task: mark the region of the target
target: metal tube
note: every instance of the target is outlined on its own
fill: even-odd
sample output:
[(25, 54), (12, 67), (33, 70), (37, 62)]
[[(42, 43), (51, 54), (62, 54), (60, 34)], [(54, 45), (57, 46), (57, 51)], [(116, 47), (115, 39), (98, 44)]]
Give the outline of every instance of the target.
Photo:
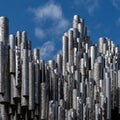
[(22, 71), (21, 67), (20, 54), (20, 50), (17, 46), (16, 48), (15, 53), (15, 61), (16, 63), (15, 68), (16, 66), (15, 71), (16, 69), (15, 73), (17, 73), (15, 75), (16, 79), (15, 77), (16, 83), (15, 81), (16, 87), (20, 87), (21, 81), (21, 71), (22, 73), (21, 69)]
[(68, 61), (68, 37), (67, 36), (63, 36), (62, 39), (62, 56), (63, 54), (62, 63), (63, 63), (62, 68), (63, 75), (67, 74), (66, 73), (66, 64)]
[(98, 49), (99, 53), (103, 53), (103, 45), (105, 42), (105, 38), (101, 37), (100, 39), (99, 37), (99, 47), (98, 45), (99, 48)]
[(41, 105), (40, 110), (40, 119), (45, 120), (46, 118), (46, 85), (43, 81), (43, 83), (41, 83), (41, 88), (40, 92), (41, 90), (40, 103), (40, 107)]
[(27, 69), (29, 72), (28, 62), (28, 50), (27, 49), (23, 49), (23, 53), (22, 62), (23, 60), (22, 67), (22, 95), (26, 97), (27, 95), (28, 97), (29, 85), (28, 87), (29, 83), (29, 73), (28, 74)]
[(9, 49), (9, 70), (11, 74), (15, 74), (15, 51), (13, 49)]
[(5, 65), (4, 60), (4, 56), (5, 58), (4, 53), (4, 47), (3, 42), (0, 42), (0, 94), (4, 94), (5, 88), (5, 87), (4, 83), (5, 85), (4, 80), (5, 74), (5, 70), (4, 63)]
[(34, 64), (31, 62), (29, 62), (29, 110), (34, 110), (34, 103), (35, 101), (34, 102), (35, 96), (35, 84), (34, 71)]
[(60, 77), (62, 72), (62, 55), (60, 54), (58, 54), (56, 58), (57, 67), (58, 71), (58, 77)]
[(40, 66), (41, 76), (41, 82), (45, 82), (45, 61), (41, 60), (40, 62)]
[(39, 105), (37, 104), (39, 104), (39, 99), (40, 85), (40, 69), (38, 68), (40, 68), (38, 63), (36, 63), (34, 64), (35, 68), (35, 104)]
[(105, 74), (106, 86), (106, 91), (107, 105), (107, 118), (108, 120), (111, 119), (111, 99), (110, 90), (111, 92), (110, 85), (111, 85), (110, 80), (107, 73)]
[(73, 89), (73, 111), (74, 109), (76, 113), (77, 107), (77, 89)]
[(120, 70), (118, 70), (118, 111), (120, 115)]
[(93, 68), (97, 54), (96, 55), (97, 51), (96, 53), (96, 47), (94, 46), (90, 46), (90, 63), (91, 61), (90, 65), (92, 70)]
[(80, 21), (79, 15), (74, 15), (73, 22), (73, 28), (77, 28), (78, 26), (78, 24)]
[(0, 104), (0, 113), (1, 111), (0, 118), (2, 120), (8, 120), (7, 112), (6, 107), (4, 104)]
[(36, 47), (33, 51), (33, 55), (34, 61), (36, 61), (40, 59), (40, 50), (37, 48)]
[(7, 18), (3, 16), (1, 16), (0, 19), (0, 41), (3, 42), (4, 45), (6, 46), (8, 42), (9, 26), (8, 18)]
[(50, 60), (46, 62), (40, 59), (40, 52), (38, 48), (32, 50), (32, 46), (31, 41), (27, 39), (27, 34), (24, 30), (22, 33), (18, 31), (15, 36), (11, 34), (8, 40), (8, 19), (4, 17), (0, 17), (0, 120), (17, 120), (21, 119), (28, 120), (68, 120), (108, 120), (112, 119), (112, 111), (110, 110), (116, 111), (118, 108), (118, 114), (120, 114), (120, 52), (113, 42), (113, 41), (107, 38), (99, 38), (99, 43), (94, 45), (87, 34), (87, 29), (84, 24), (84, 20), (75, 14), (73, 21), (73, 28), (69, 29), (62, 37), (62, 53), (57, 55), (56, 60)]
[(20, 46), (22, 39), (22, 33), (19, 31), (17, 31), (16, 36), (16, 47), (17, 45), (19, 49), (20, 47)]
[(69, 29), (68, 34), (68, 57), (69, 65), (72, 66), (73, 66), (74, 58), (74, 50), (73, 52), (74, 48), (74, 44), (73, 33), (73, 29)]

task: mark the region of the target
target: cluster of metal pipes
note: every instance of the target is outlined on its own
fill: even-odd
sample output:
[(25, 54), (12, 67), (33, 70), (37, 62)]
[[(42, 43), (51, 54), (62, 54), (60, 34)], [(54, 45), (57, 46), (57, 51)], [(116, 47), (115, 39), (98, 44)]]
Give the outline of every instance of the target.
[(118, 109), (120, 115), (120, 53), (118, 49), (110, 39), (106, 38), (99, 38), (99, 44), (93, 45), (87, 33), (87, 28), (85, 27), (84, 20), (77, 15), (75, 15), (73, 19), (73, 27), (68, 30), (62, 37), (62, 53), (57, 55), (55, 60), (50, 60), (46, 63), (42, 60), (40, 60), (39, 49), (36, 48), (32, 50), (31, 41), (27, 39), (27, 34), (25, 31), (21, 32), (17, 32), (16, 35), (9, 34), (9, 30), (8, 19), (5, 17), (0, 17), (0, 120), (111, 120), (111, 110)]

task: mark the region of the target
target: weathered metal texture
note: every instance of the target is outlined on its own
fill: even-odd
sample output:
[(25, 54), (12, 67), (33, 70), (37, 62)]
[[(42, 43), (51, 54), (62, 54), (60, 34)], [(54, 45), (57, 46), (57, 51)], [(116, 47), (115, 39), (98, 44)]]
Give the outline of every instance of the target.
[[(75, 70), (75, 78), (74, 76), (75, 82), (75, 86), (77, 90), (77, 91), (81, 91), (80, 90), (80, 75), (79, 70)], [(79, 96), (79, 92), (78, 92), (77, 93), (78, 97)]]
[(3, 120), (8, 120), (8, 117), (6, 107), (4, 104), (0, 104), (0, 119)]
[(80, 23), (78, 25), (78, 30), (80, 34), (80, 38), (82, 42), (83, 41), (84, 33), (84, 19), (80, 18)]
[(120, 70), (118, 70), (118, 109), (120, 115)]
[(62, 72), (64, 76), (66, 73), (66, 64), (68, 61), (68, 37), (67, 36), (63, 36), (62, 39), (62, 56), (63, 54), (62, 63), (63, 63), (62, 68)]
[(64, 108), (62, 106), (58, 106), (58, 120), (64, 120), (65, 118)]
[(10, 34), (9, 37), (9, 43), (10, 49), (15, 49), (16, 41), (15, 36), (12, 34)]
[(27, 39), (27, 34), (25, 31), (16, 33), (16, 38), (14, 35), (10, 35), (8, 40), (8, 19), (4, 17), (0, 17), (0, 120), (61, 120), (102, 120), (111, 119), (112, 110), (118, 109), (118, 113), (120, 114), (120, 52), (113, 42), (113, 41), (107, 38), (100, 38), (99, 43), (94, 45), (90, 40), (90, 38), (87, 34), (87, 28), (84, 24), (84, 20), (78, 16), (76, 14), (73, 19), (73, 28), (69, 29), (62, 37), (62, 53), (57, 54), (56, 60), (50, 60), (46, 62), (40, 59), (40, 52), (38, 48), (32, 49), (32, 45), (31, 41)]
[(28, 70), (29, 72), (28, 61), (28, 50), (27, 49), (23, 49), (23, 53), (22, 62), (22, 96), (26, 97), (27, 95), (28, 97), (29, 85), (28, 87), (29, 83), (29, 74)]
[(16, 36), (16, 47), (17, 45), (20, 49), (20, 45), (22, 41), (22, 33), (19, 31), (17, 31)]
[(22, 69), (20, 57), (20, 50), (17, 46), (15, 52), (15, 63), (16, 61), (15, 70), (15, 79), (16, 83), (15, 81), (16, 87), (20, 87), (21, 81), (21, 74), (22, 70), (21, 72)]
[(34, 103), (35, 101), (34, 102), (35, 96), (35, 78), (34, 73), (35, 75), (34, 71), (35, 73), (34, 68), (34, 64), (31, 62), (29, 62), (29, 108), (28, 106), (29, 110), (34, 110), (34, 105), (35, 107)]
[(41, 120), (46, 119), (46, 85), (43, 81), (40, 86), (41, 86), (40, 94), (41, 92), (40, 99), (40, 119), (43, 119)]
[(39, 98), (40, 100), (40, 93), (39, 95), (40, 91), (40, 65), (37, 63), (34, 64), (35, 68), (35, 104), (37, 104), (38, 105), (40, 101)]
[(9, 25), (8, 18), (7, 18), (3, 16), (1, 16), (0, 19), (0, 41), (2, 41), (5, 46), (7, 46), (8, 40), (9, 29)]
[(6, 45), (5, 49), (4, 53), (5, 51), (4, 55), (5, 54), (4, 62), (5, 72), (4, 70), (5, 74), (5, 78), (4, 81), (5, 89), (4, 98), (4, 102), (9, 103), (9, 99), (10, 97), (9, 93), (10, 89), (10, 84), (9, 71), (9, 47), (7, 46)]
[(0, 42), (0, 94), (4, 94), (5, 90), (4, 86), (5, 87), (4, 83), (5, 85), (4, 81), (5, 75), (5, 70), (4, 63), (5, 65), (4, 57), (5, 59), (4, 52), (4, 47), (3, 42)]
[(55, 120), (55, 106), (53, 105), (55, 105), (54, 101), (49, 101), (49, 115), (48, 120)]
[(73, 28), (69, 29), (68, 34), (68, 57), (69, 65), (72, 66), (73, 66), (74, 58), (74, 44), (73, 33), (73, 29), (71, 29)]
[(74, 64), (76, 67), (77, 63), (77, 48), (74, 48)]
[(44, 82), (45, 82), (45, 61), (41, 60), (40, 63), (40, 74), (41, 72), (40, 76), (41, 80), (39, 81)]
[(62, 71), (62, 63), (63, 65), (62, 60), (62, 55), (60, 54), (58, 54), (56, 58), (56, 62), (57, 66), (58, 77), (61, 77)]
[(109, 77), (107, 73), (105, 74), (106, 86), (106, 92), (107, 106), (107, 119), (111, 119), (111, 94), (110, 93), (111, 89), (110, 86), (111, 88), (110, 84), (111, 85)]
[(26, 49), (27, 47), (27, 32), (25, 31), (22, 32), (21, 41), (22, 39), (21, 43), (23, 48), (21, 49)]
[(90, 66), (93, 71), (93, 65), (94, 67), (95, 60), (97, 56), (96, 52), (97, 53), (96, 51), (96, 47), (94, 46), (90, 46), (90, 52), (89, 50), (90, 54), (89, 52), (90, 58), (90, 63), (91, 61)]
[(30, 50), (32, 49), (32, 44), (31, 40), (27, 40), (27, 49)]
[(9, 69), (10, 73), (16, 74), (15, 73), (15, 50), (11, 49), (9, 49)]
[(15, 105), (15, 101), (14, 100), (20, 97), (19, 92), (18, 94), (18, 90), (15, 85), (15, 76), (16, 75), (12, 74), (10, 76), (10, 103), (11, 105)]
[(99, 53), (103, 53), (103, 45), (105, 42), (105, 38), (101, 37), (100, 39), (99, 37), (99, 47), (98, 45), (99, 48), (98, 49)]
[(79, 15), (74, 15), (73, 20), (73, 28), (78, 28), (78, 23), (80, 22), (80, 18)]
[(77, 89), (73, 89), (73, 96), (72, 94), (73, 98), (73, 111), (74, 109), (76, 113), (77, 107)]
[(80, 61), (80, 72), (82, 81), (84, 81), (85, 73), (86, 75), (85, 70), (85, 62), (84, 58), (81, 58)]
[(96, 62), (94, 64), (94, 69), (93, 67), (94, 71), (94, 74), (93, 72), (94, 78), (94, 79), (97, 85), (99, 86), (99, 80), (100, 80), (102, 75), (100, 74), (102, 74), (101, 69), (100, 63)]
[(99, 105), (97, 104), (95, 104), (95, 120), (99, 120)]
[(36, 47), (33, 51), (33, 57), (35, 61), (39, 60), (40, 58), (40, 50), (37, 48)]
[[(0, 95), (0, 102), (7, 103), (5, 102), (9, 102), (9, 89), (10, 91), (9, 82), (9, 68), (8, 64), (9, 66), (8, 55), (8, 41), (9, 27), (8, 18), (2, 16), (1, 18), (0, 16), (0, 60), (1, 58), (0, 62), (1, 60), (0, 65), (1, 67), (0, 68), (3, 70), (0, 70), (0, 73), (2, 73), (2, 75), (0, 75), (1, 78), (0, 83), (0, 92), (1, 92), (3, 93), (4, 90), (4, 93), (5, 94), (1, 94)], [(1, 77), (4, 76), (4, 78)], [(3, 80), (3, 84), (2, 82)]]

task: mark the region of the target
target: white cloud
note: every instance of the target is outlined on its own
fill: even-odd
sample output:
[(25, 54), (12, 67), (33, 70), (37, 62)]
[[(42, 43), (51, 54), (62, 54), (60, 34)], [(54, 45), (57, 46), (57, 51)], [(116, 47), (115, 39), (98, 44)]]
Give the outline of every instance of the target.
[(50, 3), (48, 4), (44, 5), (46, 6), (31, 9), (34, 14), (35, 14), (35, 18), (39, 21), (45, 20), (48, 19), (56, 20), (57, 19), (62, 19), (62, 10), (60, 6), (56, 4), (52, 3)]
[(112, 3), (115, 8), (120, 9), (120, 0), (112, 0)]
[(99, 0), (83, 0), (87, 9), (89, 14), (92, 15), (99, 6)]
[(119, 26), (120, 26), (120, 17), (119, 17), (116, 22), (116, 25)]
[(39, 38), (44, 38), (45, 35), (44, 30), (41, 29), (36, 27), (35, 30), (35, 36)]
[(57, 27), (58, 30), (62, 30), (63, 28), (63, 30), (66, 29), (67, 25), (68, 27), (68, 21), (65, 19), (61, 19), (58, 24)]
[(48, 41), (46, 42), (41, 46), (40, 51), (40, 55), (42, 59), (48, 59), (52, 57), (50, 56), (53, 56), (55, 50), (55, 46), (53, 42), (52, 41)]
[(76, 4), (80, 5), (80, 4), (84, 6), (86, 8), (84, 9), (88, 9), (87, 10), (89, 14), (89, 15), (93, 15), (95, 11), (99, 6), (99, 0), (76, 0), (76, 2), (75, 0)]
[[(34, 14), (34, 18), (35, 22), (39, 23), (36, 30), (36, 27), (35, 29), (35, 33), (36, 37), (40, 38), (42, 37), (46, 37), (50, 35), (52, 35), (55, 39), (56, 35), (57, 37), (59, 32), (59, 34), (63, 32), (68, 28), (69, 22), (63, 15), (63, 12), (61, 6), (52, 2), (51, 2), (49, 3), (48, 3), (43, 6), (41, 6), (37, 8), (30, 8), (29, 10)], [(44, 28), (46, 27), (43, 28), (43, 25), (44, 24), (48, 27)]]
[(95, 29), (97, 30), (101, 28), (102, 24), (100, 23), (99, 23), (95, 25), (94, 28)]
[[(43, 43), (44, 44), (40, 46), (40, 52), (42, 59), (46, 60), (53, 59), (55, 54), (56, 54), (59, 48), (56, 47), (57, 46), (59, 46), (59, 42), (61, 42), (62, 41), (58, 41), (56, 42), (56, 40), (59, 40), (64, 31), (68, 29), (69, 23), (69, 21), (64, 17), (63, 12), (63, 11), (60, 5), (57, 4), (52, 1), (50, 2), (49, 2), (44, 5), (40, 6), (36, 8), (29, 8), (29, 12), (30, 12), (34, 15), (33, 18), (35, 25), (35, 36), (41, 40), (42, 39), (41, 43)], [(47, 41), (49, 39), (52, 41)], [(56, 43), (56, 45), (55, 47), (55, 43)]]

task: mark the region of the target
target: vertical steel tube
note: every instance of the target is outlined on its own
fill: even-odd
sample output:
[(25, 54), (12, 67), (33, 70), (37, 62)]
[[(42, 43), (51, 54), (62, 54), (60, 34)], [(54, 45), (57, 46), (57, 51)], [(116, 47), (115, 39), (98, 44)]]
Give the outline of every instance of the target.
[(46, 83), (42, 82), (41, 84), (41, 88), (40, 92), (41, 90), (40, 103), (40, 119), (45, 120), (46, 118)]
[(1, 111), (0, 118), (2, 120), (8, 120), (7, 112), (6, 107), (4, 104), (0, 104), (0, 113)]
[(120, 70), (118, 70), (118, 111), (120, 115)]
[(3, 42), (4, 45), (6, 46), (8, 42), (9, 26), (8, 19), (9, 18), (7, 18), (3, 16), (1, 16), (0, 19), (0, 41)]
[(66, 64), (68, 61), (68, 37), (67, 36), (63, 36), (62, 39), (62, 53), (63, 57), (62, 60), (63, 66), (62, 67), (63, 75), (65, 75), (66, 71)]
[(73, 33), (73, 29), (70, 29), (68, 32), (68, 57), (69, 65), (72, 66), (73, 66), (74, 58), (74, 44)]
[(34, 64), (31, 62), (29, 62), (29, 110), (34, 110), (34, 106), (35, 92), (35, 81), (34, 78), (35, 80), (34, 76), (35, 72), (34, 74)]
[[(23, 49), (23, 58), (22, 61), (24, 62), (22, 63), (22, 94), (23, 96), (28, 96), (29, 86), (28, 86), (29, 85), (29, 73), (28, 72), (29, 71), (29, 67), (28, 67), (28, 50), (27, 49)], [(28, 71), (27, 71), (28, 70)]]
[(103, 45), (105, 42), (105, 38), (101, 37), (100, 39), (99, 37), (99, 44), (98, 49), (99, 53), (103, 53)]
[(14, 35), (12, 34), (10, 34), (9, 37), (9, 43), (10, 49), (15, 49), (16, 40)]
[(10, 73), (16, 74), (15, 73), (15, 51), (13, 49), (9, 49), (9, 69)]
[(73, 28), (77, 28), (78, 26), (78, 24), (80, 21), (79, 15), (74, 15), (73, 22)]
[(106, 91), (107, 105), (107, 118), (108, 120), (111, 119), (111, 99), (110, 90), (111, 92), (110, 85), (111, 85), (110, 80), (107, 73), (105, 74), (106, 86)]
[(92, 70), (95, 62), (95, 61), (97, 54), (96, 56), (97, 51), (96, 53), (96, 47), (94, 46), (90, 46), (90, 63), (91, 61), (90, 65)]
[(21, 81), (21, 68), (22, 70), (21, 66), (20, 55), (20, 50), (17, 46), (16, 48), (15, 53), (15, 60), (16, 64), (15, 67), (15, 72), (16, 74), (15, 75), (16, 79), (15, 77), (16, 83), (15, 82), (16, 86), (16, 87), (20, 87)]
[(40, 59), (40, 50), (37, 48), (36, 47), (33, 51), (33, 55), (34, 61), (36, 61)]
[(20, 31), (17, 31), (16, 36), (16, 44), (20, 49), (20, 45), (22, 40), (22, 35)]
[(5, 65), (4, 60), (4, 47), (3, 42), (0, 41), (0, 94), (4, 94), (5, 90), (5, 86), (4, 83), (5, 85), (4, 81), (5, 77), (4, 79), (5, 73), (4, 75), (5, 72), (4, 63)]
[(40, 69), (38, 68), (40, 68), (38, 63), (36, 63), (34, 64), (35, 68), (35, 104), (37, 104), (38, 106), (39, 102), (39, 97), (40, 83)]

